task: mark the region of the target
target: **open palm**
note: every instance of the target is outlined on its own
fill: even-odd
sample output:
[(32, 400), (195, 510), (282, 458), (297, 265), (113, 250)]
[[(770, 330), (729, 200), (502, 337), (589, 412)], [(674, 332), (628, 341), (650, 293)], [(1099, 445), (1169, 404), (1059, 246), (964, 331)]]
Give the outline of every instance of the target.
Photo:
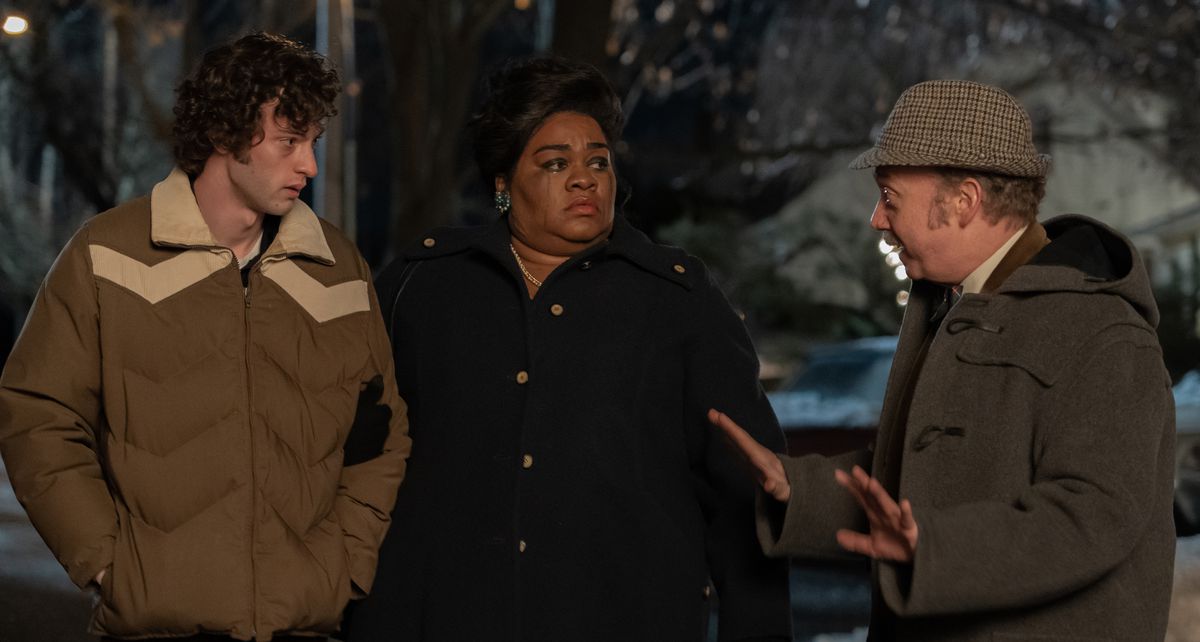
[(841, 528), (836, 535), (839, 545), (849, 551), (866, 555), (875, 559), (903, 562), (912, 562), (918, 539), (918, 528), (913, 516), (911, 504), (907, 499), (897, 504), (878, 481), (868, 475), (862, 468), (855, 466), (850, 473), (840, 470), (835, 471), (835, 480), (852, 494), (867, 516), (870, 532), (865, 534)]

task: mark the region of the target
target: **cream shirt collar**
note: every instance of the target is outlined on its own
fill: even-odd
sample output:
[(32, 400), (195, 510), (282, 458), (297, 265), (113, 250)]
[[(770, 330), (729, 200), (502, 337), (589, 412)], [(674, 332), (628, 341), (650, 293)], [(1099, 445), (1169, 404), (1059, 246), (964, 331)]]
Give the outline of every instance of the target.
[(1028, 225), (1017, 230), (1002, 246), (965, 278), (961, 284), (962, 294), (976, 294), (982, 291), (984, 285), (995, 269), (1026, 230)]
[[(158, 245), (214, 248), (219, 246), (201, 215), (189, 178), (181, 169), (175, 168), (168, 177), (154, 187), (151, 194), (151, 241)], [(279, 230), (274, 241), (265, 254), (303, 255), (332, 266), (335, 262), (319, 219), (305, 203), (297, 199), (291, 210), (282, 216)]]

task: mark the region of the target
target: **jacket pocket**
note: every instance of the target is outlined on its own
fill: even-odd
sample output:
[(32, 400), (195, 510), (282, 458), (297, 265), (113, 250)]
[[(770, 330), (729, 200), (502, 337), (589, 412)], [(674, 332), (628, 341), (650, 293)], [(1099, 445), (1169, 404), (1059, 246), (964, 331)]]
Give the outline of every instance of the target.
[(355, 590), (351, 574), (351, 562), (349, 553), (339, 527), (338, 545), (341, 563), (340, 568), (335, 574), (338, 578), (334, 585), (333, 597), (329, 604), (331, 608), (328, 612), (327, 619), (322, 625), (322, 629), (329, 630), (329, 623), (334, 628), (340, 625), (341, 619), (346, 607), (355, 594)]
[[(113, 550), (113, 558), (110, 564), (106, 567), (104, 577), (97, 592), (98, 598), (94, 604), (90, 632), (97, 635), (124, 636), (138, 633), (136, 626), (130, 620), (129, 607), (127, 597), (129, 593), (128, 581), (129, 565), (126, 559), (126, 539), (128, 535), (124, 527), (126, 522), (122, 521)], [(121, 520), (128, 519), (122, 515)]]
[(105, 569), (103, 578), (100, 583), (98, 592), (101, 605), (112, 605), (113, 591), (112, 587), (115, 580), (115, 575), (112, 563)]

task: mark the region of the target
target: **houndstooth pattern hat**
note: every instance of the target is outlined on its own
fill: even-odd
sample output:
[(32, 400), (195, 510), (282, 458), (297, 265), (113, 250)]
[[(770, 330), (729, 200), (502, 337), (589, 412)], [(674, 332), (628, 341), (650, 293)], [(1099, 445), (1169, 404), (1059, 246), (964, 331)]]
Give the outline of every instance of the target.
[(959, 168), (1020, 177), (1044, 177), (1049, 169), (1050, 157), (1037, 151), (1033, 144), (1031, 122), (1027, 113), (1011, 95), (998, 88), (974, 82), (955, 80), (936, 80), (919, 83), (909, 88), (900, 96), (884, 125), (875, 146), (860, 155), (850, 164), (850, 168), (861, 169), (882, 166), (937, 166)]

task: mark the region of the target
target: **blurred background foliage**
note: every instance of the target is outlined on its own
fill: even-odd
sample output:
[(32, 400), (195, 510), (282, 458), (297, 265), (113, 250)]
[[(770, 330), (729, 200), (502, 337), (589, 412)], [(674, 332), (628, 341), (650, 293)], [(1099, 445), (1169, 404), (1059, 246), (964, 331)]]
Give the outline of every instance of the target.
[(18, 331), (38, 284), (59, 249), (84, 218), (150, 189), (170, 168), (169, 136), (174, 85), (207, 47), (256, 28), (284, 33), (322, 49), (342, 70), (346, 90), (340, 117), (325, 139), (321, 181), (305, 198), (354, 237), (375, 269), (429, 226), (484, 222), (494, 216), (463, 139), (463, 129), (487, 71), (509, 57), (552, 51), (591, 62), (607, 73), (623, 98), (628, 124), (617, 162), (630, 220), (659, 240), (683, 246), (707, 261), (746, 320), (766, 358), (786, 362), (811, 343), (895, 332), (905, 285), (884, 262), (866, 222), (875, 197), (870, 175), (845, 170), (846, 161), (870, 144), (899, 93), (912, 83), (941, 76), (997, 83), (1020, 97), (1034, 119), (1039, 147), (1056, 157), (1043, 217), (1068, 210), (1092, 214), (1132, 235), (1144, 251), (1159, 294), (1168, 364), (1175, 376), (1200, 362), (1196, 331), (1200, 297), (1200, 0), (833, 0), (793, 2), (762, 0), (258, 0), (0, 0), (0, 9), (27, 18), (30, 30), (0, 40), (0, 355)]

